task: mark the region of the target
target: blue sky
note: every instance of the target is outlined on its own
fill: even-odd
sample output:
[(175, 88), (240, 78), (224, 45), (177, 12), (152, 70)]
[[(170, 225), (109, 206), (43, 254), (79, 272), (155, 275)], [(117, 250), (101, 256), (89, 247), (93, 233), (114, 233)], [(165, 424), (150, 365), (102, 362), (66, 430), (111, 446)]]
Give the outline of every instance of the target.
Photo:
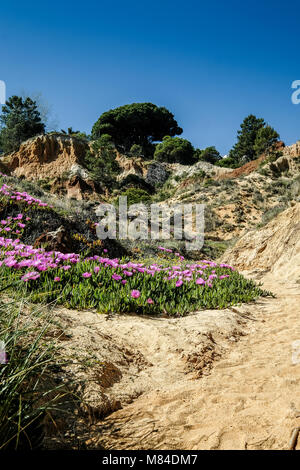
[(299, 37), (300, 1), (215, 1), (205, 2), (190, 0), (183, 2), (167, 0), (145, 2), (129, 0), (72, 2), (54, 0), (42, 2), (11, 1), (0, 4), (0, 79), (6, 82), (8, 96), (26, 91), (30, 93), (40, 93), (52, 109), (59, 128), (69, 127), (88, 132), (102, 112), (127, 103), (149, 101), (171, 110), (184, 131), (183, 136), (191, 141), (195, 147), (203, 148), (214, 144), (222, 154), (227, 153), (235, 141), (237, 129), (245, 116), (251, 113), (263, 118), (279, 132), (283, 140), (288, 144), (300, 139), (300, 106), (291, 103), (291, 83), (300, 78), (300, 58)]

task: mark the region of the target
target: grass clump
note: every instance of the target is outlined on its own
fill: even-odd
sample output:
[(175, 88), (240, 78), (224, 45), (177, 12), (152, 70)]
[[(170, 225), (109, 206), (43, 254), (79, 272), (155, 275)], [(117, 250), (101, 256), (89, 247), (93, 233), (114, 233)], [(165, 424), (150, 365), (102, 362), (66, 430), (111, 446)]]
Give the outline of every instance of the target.
[(59, 386), (51, 384), (48, 380), (48, 376), (54, 363), (55, 349), (52, 341), (45, 342), (44, 338), (49, 324), (48, 314), (43, 310), (39, 309), (26, 317), (23, 313), (26, 305), (22, 302), (0, 300), (0, 338), (2, 349), (0, 369), (0, 450), (26, 450), (37, 449), (42, 446), (44, 435), (44, 420), (49, 411), (54, 409), (64, 395)]

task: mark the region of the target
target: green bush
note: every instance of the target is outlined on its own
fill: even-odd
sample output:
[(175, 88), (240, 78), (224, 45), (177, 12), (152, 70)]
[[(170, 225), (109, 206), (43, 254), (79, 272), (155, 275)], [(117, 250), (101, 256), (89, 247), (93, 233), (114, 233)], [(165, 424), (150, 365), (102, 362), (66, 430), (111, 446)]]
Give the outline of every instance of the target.
[(142, 189), (136, 188), (130, 188), (120, 194), (120, 196), (126, 196), (127, 198), (127, 203), (128, 205), (140, 203), (146, 203), (151, 201), (151, 197), (148, 192)]
[(189, 165), (195, 163), (194, 156), (194, 149), (192, 145), (188, 140), (177, 137), (164, 136), (162, 143), (157, 144), (154, 154), (155, 160), (170, 163), (178, 163), (185, 164)]
[(106, 134), (101, 136), (98, 140), (94, 141), (92, 145), (92, 151), (88, 150), (84, 159), (84, 164), (89, 171), (94, 181), (103, 189), (104, 187), (111, 189), (117, 187), (117, 181), (116, 176), (120, 173), (121, 169), (116, 159), (116, 151), (109, 135)]
[(221, 155), (215, 147), (216, 146), (210, 146), (203, 150), (197, 149), (195, 152), (194, 157), (195, 155), (195, 160), (204, 161), (209, 162), (207, 163), (215, 164), (222, 160), (222, 156)]
[(143, 150), (141, 145), (134, 144), (130, 149), (130, 153), (129, 151), (130, 156), (136, 157), (143, 156)]

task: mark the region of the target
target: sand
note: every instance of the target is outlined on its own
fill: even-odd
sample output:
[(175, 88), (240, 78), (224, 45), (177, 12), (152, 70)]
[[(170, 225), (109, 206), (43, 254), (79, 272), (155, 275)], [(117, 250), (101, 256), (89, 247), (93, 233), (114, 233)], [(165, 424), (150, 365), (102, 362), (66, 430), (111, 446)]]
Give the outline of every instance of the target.
[[(156, 341), (144, 335), (140, 328), (136, 328), (136, 343), (145, 356), (154, 363), (156, 382), (155, 389), (143, 394), (131, 404), (112, 414), (103, 421), (103, 427), (99, 422), (95, 428), (101, 434), (98, 439), (105, 448), (122, 449), (288, 449), (292, 431), (295, 427), (300, 426), (300, 353), (298, 364), (292, 362), (293, 342), (300, 339), (300, 325), (299, 320), (300, 292), (299, 285), (278, 284), (269, 280), (265, 288), (276, 290), (278, 298), (274, 299), (262, 299), (256, 305), (243, 306), (243, 314), (247, 316), (247, 335), (238, 337), (238, 342), (232, 341), (228, 349), (224, 348), (221, 358), (217, 358), (208, 374), (196, 379), (184, 374), (183, 364), (174, 361), (174, 345), (170, 348), (170, 343), (176, 342), (178, 347), (182, 348), (182, 335), (175, 336), (171, 330), (169, 346), (163, 341), (163, 349), (159, 352), (160, 347), (158, 334)], [(192, 317), (177, 320), (177, 326), (187, 324)], [(128, 331), (123, 333), (132, 338)], [(296, 448), (300, 449), (300, 441)]]

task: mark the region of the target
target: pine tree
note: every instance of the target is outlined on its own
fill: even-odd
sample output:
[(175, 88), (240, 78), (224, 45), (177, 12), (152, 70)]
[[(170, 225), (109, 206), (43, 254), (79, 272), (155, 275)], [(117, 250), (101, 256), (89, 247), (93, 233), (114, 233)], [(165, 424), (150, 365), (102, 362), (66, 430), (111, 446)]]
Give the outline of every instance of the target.
[(260, 129), (257, 133), (254, 148), (257, 157), (258, 157), (265, 152), (272, 150), (273, 149), (274, 145), (278, 140), (280, 136), (279, 135), (272, 127), (268, 125)]
[(238, 131), (237, 142), (229, 154), (229, 158), (239, 164), (243, 164), (256, 158), (256, 152), (254, 148), (255, 143), (258, 131), (265, 126), (264, 119), (258, 118), (253, 115), (248, 115), (244, 120), (240, 127), (240, 130)]
[(44, 133), (45, 129), (45, 125), (41, 120), (40, 114), (38, 110), (36, 102), (32, 100), (28, 97), (24, 99), (22, 97), (12, 96), (9, 99), (2, 108), (2, 114), (0, 117), (0, 123), (2, 128), (0, 134), (0, 145), (4, 152), (9, 152), (17, 150), (22, 142), (39, 134)]

